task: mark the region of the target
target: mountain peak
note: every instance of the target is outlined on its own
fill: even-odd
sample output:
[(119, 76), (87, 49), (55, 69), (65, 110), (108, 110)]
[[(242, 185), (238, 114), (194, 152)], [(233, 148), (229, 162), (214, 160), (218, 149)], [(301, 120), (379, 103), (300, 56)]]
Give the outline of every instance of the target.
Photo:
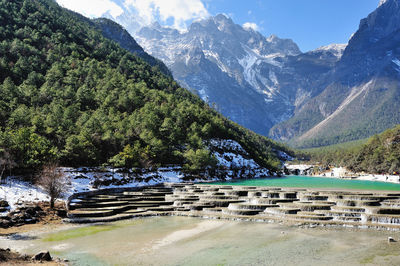
[(389, 0), (380, 0), (378, 7), (379, 7), (387, 2)]
[(232, 19), (228, 16), (224, 14), (220, 13), (221, 14), (216, 14), (218, 15), (214, 16), (214, 20), (217, 21), (232, 21)]
[(275, 40), (279, 39), (277, 35), (273, 34), (271, 34), (267, 39), (267, 41), (272, 42), (277, 41)]

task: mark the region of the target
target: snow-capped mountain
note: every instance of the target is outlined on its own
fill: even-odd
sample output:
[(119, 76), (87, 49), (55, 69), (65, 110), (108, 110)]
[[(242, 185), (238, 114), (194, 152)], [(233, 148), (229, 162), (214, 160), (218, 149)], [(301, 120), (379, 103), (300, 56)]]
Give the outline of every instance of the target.
[(302, 105), (306, 99), (310, 98), (314, 93), (310, 88), (314, 82), (314, 78), (327, 72), (338, 59), (343, 51), (343, 46), (337, 46), (325, 47), (309, 53), (302, 54), (298, 47), (291, 39), (281, 39), (274, 35), (267, 38), (252, 29), (243, 27), (234, 23), (230, 18), (220, 15), (193, 22), (186, 32), (179, 32), (178, 30), (161, 26), (157, 23), (144, 27), (136, 33), (135, 38), (147, 52), (165, 62), (172, 72), (175, 78), (183, 85), (197, 92), (201, 98), (213, 105), (226, 116), (242, 125), (266, 136), (272, 126), (291, 117), (296, 106)]
[(318, 95), (310, 100), (303, 106), (295, 111), (294, 117), (287, 121), (274, 127), (271, 131), (273, 137), (283, 140), (291, 140), (303, 146), (317, 146), (359, 139), (368, 137), (400, 123), (400, 4), (400, 0), (385, 0), (380, 3), (379, 7), (366, 18), (361, 21), (358, 31), (353, 35), (341, 58), (329, 75), (320, 79), (323, 88)]
[(321, 47), (313, 51), (302, 53), (293, 41), (275, 36), (266, 37), (248, 27), (239, 26), (223, 14), (195, 21), (184, 32), (155, 23), (137, 30), (142, 23), (135, 21), (135, 16), (127, 10), (115, 20), (125, 26), (143, 48), (153, 56), (160, 59), (169, 67), (175, 78), (184, 86), (192, 90), (226, 116), (244, 126), (262, 134), (271, 136), (275, 139), (300, 143), (304, 146), (316, 146), (363, 138), (379, 132), (400, 122), (399, 104), (400, 58), (399, 48), (400, 15), (399, 0), (382, 0), (376, 10), (360, 22), (360, 28), (351, 38), (348, 45), (335, 44)]

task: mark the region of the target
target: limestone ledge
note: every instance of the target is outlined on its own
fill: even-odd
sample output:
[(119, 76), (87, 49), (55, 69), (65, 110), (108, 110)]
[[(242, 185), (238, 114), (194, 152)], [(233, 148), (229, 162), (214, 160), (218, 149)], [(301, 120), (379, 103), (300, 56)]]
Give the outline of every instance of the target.
[(159, 185), (135, 188), (102, 190), (76, 194), (68, 198), (68, 218), (64, 221), (74, 223), (85, 223), (108, 222), (141, 217), (170, 215), (198, 217), (214, 219), (222, 219), (291, 224), (309, 226), (338, 226), (400, 230), (400, 192), (339, 191), (291, 188), (238, 186), (186, 183), (167, 183)]

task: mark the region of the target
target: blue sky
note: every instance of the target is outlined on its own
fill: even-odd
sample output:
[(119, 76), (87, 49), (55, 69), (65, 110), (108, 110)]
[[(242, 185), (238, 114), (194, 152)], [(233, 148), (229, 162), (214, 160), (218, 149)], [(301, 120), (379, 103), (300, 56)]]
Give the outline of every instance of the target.
[(192, 20), (222, 13), (231, 17), (236, 24), (247, 25), (255, 28), (267, 37), (273, 33), (282, 38), (289, 38), (294, 40), (303, 52), (333, 43), (347, 43), (351, 35), (358, 29), (359, 21), (377, 8), (380, 0), (83, 0), (57, 0), (61, 5), (90, 17), (98, 17), (107, 12), (116, 18), (124, 10), (129, 10), (141, 25), (157, 21), (162, 25), (173, 26), (183, 30)]
[(318, 47), (332, 43), (347, 43), (349, 38), (358, 28), (360, 20), (377, 8), (380, 0), (262, 0), (247, 0), (243, 1), (221, 0), (210, 0), (204, 2), (208, 11), (213, 15), (219, 13), (225, 13), (231, 16), (235, 23), (242, 24), (248, 22), (257, 23), (260, 32), (267, 36), (274, 34), (282, 38), (291, 38), (297, 43), (302, 51), (306, 51), (314, 49)]

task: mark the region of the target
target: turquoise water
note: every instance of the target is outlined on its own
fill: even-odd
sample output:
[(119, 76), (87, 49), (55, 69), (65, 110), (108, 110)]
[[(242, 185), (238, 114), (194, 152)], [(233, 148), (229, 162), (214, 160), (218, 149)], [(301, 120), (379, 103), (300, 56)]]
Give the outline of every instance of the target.
[(288, 187), (309, 188), (317, 188), (340, 189), (365, 190), (399, 191), (400, 191), (400, 184), (373, 181), (351, 180), (347, 180), (335, 178), (314, 177), (306, 176), (286, 176), (284, 177), (272, 177), (260, 179), (237, 180), (233, 181), (212, 183), (212, 184), (227, 185), (254, 186)]
[(113, 223), (100, 226), (74, 227), (61, 231), (49, 232), (36, 238), (28, 238), (15, 240), (0, 236), (0, 247), (5, 248), (10, 247), (23, 253), (34, 254), (43, 250), (49, 250), (54, 257), (66, 258), (71, 262), (67, 264), (80, 266), (85, 265), (95, 266), (112, 265), (187, 265), (191, 266), (218, 265), (294, 265), (298, 266), (327, 265), (400, 265), (400, 241), (387, 244), (387, 238), (391, 236), (398, 240), (398, 233), (386, 231), (316, 228), (302, 228), (295, 226), (287, 226), (276, 224), (200, 219), (185, 217), (154, 217)]

